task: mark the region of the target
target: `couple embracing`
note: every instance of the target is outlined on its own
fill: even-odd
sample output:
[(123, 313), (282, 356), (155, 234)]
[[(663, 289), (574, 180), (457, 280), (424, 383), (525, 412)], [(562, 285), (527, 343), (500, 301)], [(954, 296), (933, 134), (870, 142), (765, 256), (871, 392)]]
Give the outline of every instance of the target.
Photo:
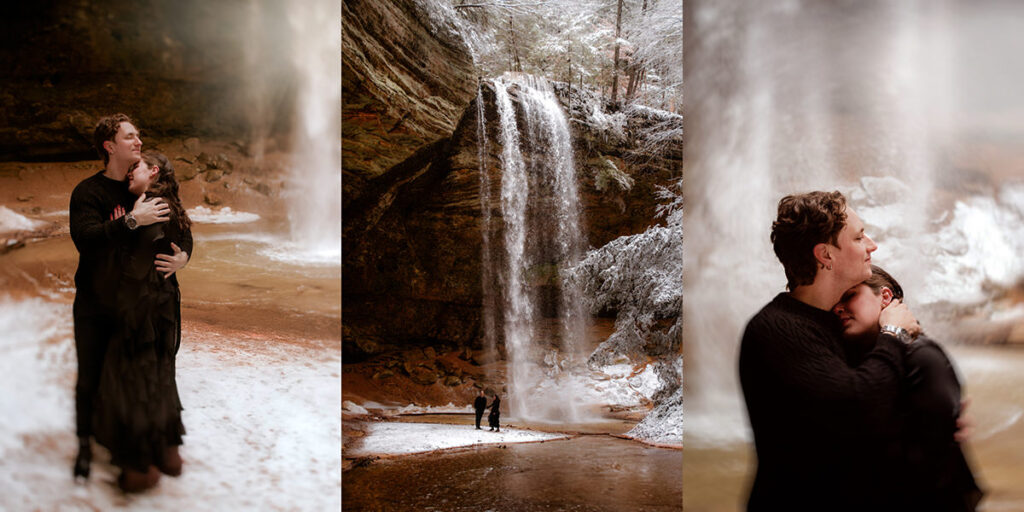
[(74, 330), (78, 372), (75, 389), (76, 429), (80, 449), (73, 468), (74, 476), (88, 478), (92, 456), (90, 437), (111, 451), (111, 462), (121, 469), (117, 484), (126, 492), (139, 492), (155, 486), (161, 475), (180, 476), (183, 463), (178, 451), (185, 433), (175, 377), (175, 358), (180, 342), (180, 294), (175, 273), (186, 265), (192, 253), (191, 223), (181, 203), (172, 165), (163, 154), (141, 151), (142, 141), (133, 121), (122, 113), (100, 119), (94, 131), (94, 145), (105, 168), (79, 183), (72, 192), (69, 209), (71, 237), (81, 257), (75, 276), (76, 294), (73, 306)]
[(885, 271), (871, 263), (871, 253), (878, 248), (864, 230), (864, 224), (839, 192), (814, 192), (783, 197), (770, 233), (774, 251), (785, 269), (789, 291), (778, 295), (749, 321), (740, 344), (739, 374), (755, 444), (757, 467), (749, 497), (748, 510), (973, 511), (982, 496), (960, 447), (962, 437), (960, 384), (950, 361), (938, 344), (923, 335), (919, 323), (903, 302), (903, 288)]

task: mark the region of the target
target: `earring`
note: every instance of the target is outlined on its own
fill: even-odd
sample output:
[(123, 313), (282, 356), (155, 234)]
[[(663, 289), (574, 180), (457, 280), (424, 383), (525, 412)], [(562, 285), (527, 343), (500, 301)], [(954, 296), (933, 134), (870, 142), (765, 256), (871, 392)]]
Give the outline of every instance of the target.
[(830, 271), (832, 270), (832, 266), (831, 264), (827, 266), (826, 265), (826, 270)]

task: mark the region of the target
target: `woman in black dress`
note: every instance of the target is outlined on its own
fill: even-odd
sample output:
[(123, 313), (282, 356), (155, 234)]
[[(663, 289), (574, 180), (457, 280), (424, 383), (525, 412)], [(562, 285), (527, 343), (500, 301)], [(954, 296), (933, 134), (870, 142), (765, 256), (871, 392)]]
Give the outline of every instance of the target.
[[(982, 496), (960, 446), (954, 438), (961, 405), (961, 386), (950, 359), (936, 342), (922, 334), (906, 347), (902, 399), (903, 441), (902, 446), (904, 457), (908, 464), (901, 486), (905, 501), (900, 510), (957, 511), (974, 511)], [(879, 321), (880, 311), (892, 301), (903, 299), (903, 290), (896, 280), (881, 268), (872, 265), (872, 277), (847, 291), (833, 309), (841, 323), (851, 364), (857, 364), (857, 360), (870, 350), (881, 331)]]
[(173, 476), (181, 475), (182, 461), (178, 453), (185, 430), (181, 420), (181, 407), (175, 379), (175, 356), (180, 343), (180, 295), (176, 276), (163, 273), (155, 265), (158, 255), (177, 255), (183, 250), (191, 255), (192, 243), (189, 219), (181, 204), (173, 168), (165, 156), (147, 151), (129, 174), (129, 190), (134, 194), (163, 198), (171, 208), (169, 221), (136, 228), (130, 241), (118, 253), (122, 271), (116, 298), (118, 324), (109, 343), (102, 370), (94, 419), (96, 440), (111, 452), (113, 464), (123, 469), (117, 483), (126, 492), (138, 492), (154, 486), (162, 473)]
[(500, 399), (497, 393), (495, 393), (494, 399), (491, 405), (491, 412), (489, 413), (488, 420), (491, 431), (496, 431), (500, 432), (500, 426), (499, 422), (500, 418)]

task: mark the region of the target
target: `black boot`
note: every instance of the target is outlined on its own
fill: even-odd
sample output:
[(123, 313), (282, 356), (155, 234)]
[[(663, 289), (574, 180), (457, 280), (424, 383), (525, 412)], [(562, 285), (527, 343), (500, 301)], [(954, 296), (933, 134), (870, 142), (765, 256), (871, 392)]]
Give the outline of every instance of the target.
[(91, 447), (88, 437), (79, 438), (80, 445), (79, 450), (73, 469), (73, 474), (75, 478), (80, 476), (86, 479), (88, 479), (90, 471), (91, 455)]

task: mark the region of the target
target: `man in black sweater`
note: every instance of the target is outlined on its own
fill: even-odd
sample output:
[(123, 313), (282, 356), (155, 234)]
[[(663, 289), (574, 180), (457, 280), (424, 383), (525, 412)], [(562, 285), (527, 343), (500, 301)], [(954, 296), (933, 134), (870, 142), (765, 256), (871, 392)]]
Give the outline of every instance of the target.
[(895, 504), (902, 461), (898, 453), (899, 423), (895, 408), (900, 391), (904, 345), (891, 331), (919, 332), (919, 326), (904, 304), (895, 301), (882, 312), (880, 322), (884, 327), (876, 344), (855, 369), (848, 366), (836, 318), (830, 310), (848, 288), (871, 276), (870, 255), (877, 247), (864, 232), (864, 225), (839, 192), (815, 192), (782, 198), (771, 236), (774, 250), (785, 269), (790, 292), (780, 294), (749, 321), (741, 342), (739, 361), (740, 379), (753, 432), (758, 464), (749, 499), (748, 510), (888, 510)]
[(481, 429), (480, 425), (483, 414), (485, 412), (487, 405), (487, 399), (482, 388), (479, 393), (474, 402), (475, 415), (475, 419), (476, 429)]
[[(115, 257), (117, 247), (128, 239), (131, 232), (139, 227), (169, 220), (169, 207), (161, 198), (146, 202), (144, 193), (137, 200), (129, 193), (125, 179), (130, 167), (140, 159), (142, 143), (137, 130), (127, 115), (118, 114), (100, 119), (94, 132), (94, 145), (104, 163), (104, 169), (79, 183), (72, 192), (69, 208), (70, 233), (80, 257), (75, 276), (76, 294), (73, 306), (74, 329), (78, 371), (75, 390), (76, 408), (76, 432), (79, 438), (79, 451), (73, 470), (75, 476), (88, 477), (91, 454), (89, 439), (92, 434), (92, 410), (107, 342), (115, 325), (112, 304), (118, 286), (120, 273)], [(183, 267), (192, 249), (191, 245), (159, 265), (173, 272)]]

